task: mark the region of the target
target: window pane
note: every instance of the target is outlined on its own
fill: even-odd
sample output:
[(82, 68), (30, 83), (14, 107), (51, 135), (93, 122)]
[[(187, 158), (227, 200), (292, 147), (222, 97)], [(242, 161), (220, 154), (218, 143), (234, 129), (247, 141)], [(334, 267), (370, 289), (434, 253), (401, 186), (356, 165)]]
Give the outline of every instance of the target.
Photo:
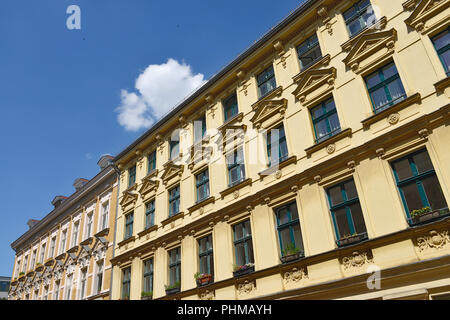
[(429, 156), (427, 152), (425, 151), (424, 151), (417, 154), (412, 157), (417, 169), (419, 174), (434, 169)]
[(245, 227), (244, 235), (247, 236), (251, 236), (251, 233), (250, 220), (246, 220), (244, 223)]
[(293, 227), (294, 237), (295, 245), (298, 249), (303, 250), (303, 243), (301, 235), (300, 225), (299, 224), (295, 224)]
[(253, 254), (253, 249), (252, 240), (250, 239), (245, 242), (247, 246), (248, 254), (248, 255), (246, 263), (254, 263)]
[(244, 243), (240, 243), (235, 245), (236, 251), (236, 265), (240, 266), (246, 264), (245, 253)]
[(340, 129), (340, 124), (339, 119), (337, 113), (333, 113), (335, 114), (330, 115), (328, 119), (329, 120), (330, 130), (331, 133), (334, 133)]
[(435, 46), (436, 50), (439, 50), (450, 44), (450, 34), (447, 30), (436, 36), (432, 39)]
[(291, 217), (292, 220), (296, 220), (299, 219), (298, 214), (296, 203), (292, 203), (294, 204), (290, 205)]
[(381, 107), (386, 105), (389, 101), (386, 94), (385, 90), (383, 87), (371, 92), (371, 96), (374, 107), (374, 109), (380, 110), (381, 111), (382, 110)]
[(441, 54), (440, 56), (442, 60), (443, 64), (446, 69), (446, 71), (450, 70), (450, 50), (447, 50), (447, 51)]
[(315, 123), (316, 136), (318, 141), (321, 141), (321, 138), (326, 137), (328, 136), (328, 132), (329, 133), (326, 119), (320, 121)]
[(366, 77), (366, 82), (367, 86), (369, 89), (373, 87), (381, 82), (381, 79), (379, 75), (378, 71)]
[(359, 202), (349, 206), (349, 208), (351, 212), (352, 217), (355, 230), (357, 234), (365, 233), (366, 232), (366, 228), (361, 208), (361, 207)]
[(278, 224), (281, 225), (282, 225), (289, 222), (290, 220), (288, 215), (288, 211), (287, 208), (284, 208), (278, 211), (278, 220), (279, 220)]
[(235, 235), (235, 240), (242, 239), (244, 237), (243, 224), (239, 224), (234, 227), (235, 233), (234, 231)]
[(398, 161), (393, 164), (394, 169), (398, 177), (399, 181), (400, 181), (404, 180), (413, 176), (413, 174), (408, 159), (404, 159), (399, 161)]
[(329, 194), (331, 202), (331, 205), (334, 206), (343, 202), (342, 194), (340, 185), (329, 189)]
[(349, 235), (351, 234), (350, 227), (348, 223), (348, 221), (345, 208), (344, 208), (337, 210), (334, 212), (337, 226), (339, 235), (339, 238), (341, 238), (345, 236), (345, 235)]
[(422, 181), (425, 190), (426, 196), (429, 202), (431, 209), (434, 210), (445, 208), (447, 207), (447, 204), (445, 199), (443, 193), (436, 175), (435, 175), (424, 178)]
[(391, 96), (391, 101), (393, 101), (396, 103), (397, 103), (403, 99), (399, 99), (401, 98), (405, 98), (405, 92), (402, 84), (400, 80), (401, 79), (397, 79), (387, 85), (388, 90)]
[(390, 64), (382, 68), (382, 72), (384, 76), (385, 79), (387, 79), (393, 76), (398, 74), (398, 73), (397, 69), (394, 63), (390, 63)]
[(351, 200), (358, 197), (355, 184), (353, 179), (346, 182), (344, 184), (344, 188), (346, 192), (347, 200)]
[(407, 185), (400, 188), (402, 191), (404, 195), (408, 207), (409, 213), (413, 210), (420, 209), (426, 206), (422, 203), (421, 199), (416, 183), (412, 183)]
[(289, 246), (292, 242), (290, 233), (290, 229), (288, 228), (281, 230), (280, 233), (280, 237), (282, 250), (285, 250), (287, 246)]

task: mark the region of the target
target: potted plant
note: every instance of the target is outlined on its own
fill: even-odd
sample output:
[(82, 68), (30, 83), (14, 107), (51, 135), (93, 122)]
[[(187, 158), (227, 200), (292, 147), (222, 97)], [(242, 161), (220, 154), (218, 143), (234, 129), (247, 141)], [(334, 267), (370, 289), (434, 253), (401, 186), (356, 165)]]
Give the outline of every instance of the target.
[[(423, 208), (414, 210), (411, 211), (410, 214), (412, 221), (414, 224), (419, 223), (435, 218), (439, 217), (442, 213), (438, 210), (432, 211), (430, 207), (429, 208), (428, 206)], [(446, 210), (441, 210), (444, 211)]]
[(169, 295), (174, 294), (180, 292), (181, 283), (180, 281), (176, 281), (173, 285), (165, 285), (166, 296), (167, 295)]
[(287, 245), (283, 251), (282, 249), (282, 257), (279, 259), (283, 262), (281, 263), (286, 263), (297, 260), (301, 257), (303, 256), (303, 252), (298, 248), (296, 247), (294, 243), (291, 243)]
[(366, 236), (366, 233), (357, 234), (356, 232), (352, 234), (347, 234), (343, 236), (338, 240), (338, 244), (341, 246), (346, 245), (363, 240)]
[(145, 291), (141, 292), (141, 300), (152, 300), (153, 292), (151, 291)]
[(198, 272), (194, 274), (195, 281), (196, 279), (197, 286), (203, 286), (212, 283), (212, 278), (213, 278), (212, 274), (202, 273)]
[(254, 264), (252, 263), (246, 263), (248, 264), (237, 266), (239, 265), (233, 265), (233, 276), (236, 277), (244, 275), (249, 273), (254, 272)]

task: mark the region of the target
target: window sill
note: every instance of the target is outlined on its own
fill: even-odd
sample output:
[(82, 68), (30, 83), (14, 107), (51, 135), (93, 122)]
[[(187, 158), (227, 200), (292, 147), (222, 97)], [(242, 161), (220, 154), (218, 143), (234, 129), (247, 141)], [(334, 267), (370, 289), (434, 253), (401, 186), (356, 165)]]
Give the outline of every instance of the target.
[(294, 82), (295, 83), (299, 81), (301, 77), (303, 77), (308, 71), (319, 68), (322, 66), (325, 66), (329, 64), (331, 58), (330, 54), (326, 54), (328, 55), (323, 56), (306, 68), (301, 70), (298, 74), (293, 77), (292, 78)]
[(162, 226), (164, 226), (180, 218), (182, 218), (184, 217), (184, 213), (183, 212), (179, 212), (162, 221), (161, 222)]
[(416, 103), (420, 103), (421, 101), (421, 95), (418, 93), (416, 93), (399, 102), (390, 107), (370, 116), (362, 121), (361, 122), (363, 126), (363, 128), (368, 129), (373, 124), (395, 112), (399, 111)]
[(108, 235), (109, 233), (109, 229), (108, 227), (100, 231), (94, 235), (95, 238), (104, 237)]
[(228, 188), (220, 192), (221, 198), (223, 198), (227, 195), (230, 194), (239, 189), (252, 184), (252, 180), (250, 177), (239, 182), (234, 185), (229, 186)]
[(135, 236), (132, 236), (130, 237), (126, 239), (125, 239), (117, 244), (120, 247), (126, 244), (134, 241), (135, 240)]
[(441, 80), (434, 84), (435, 90), (436, 88), (436, 92), (442, 92), (447, 88), (450, 86), (450, 76), (447, 76), (447, 77), (442, 80)]
[[(450, 216), (450, 213), (448, 209), (438, 209), (440, 210), (435, 210), (421, 216), (407, 219), (410, 226), (416, 226), (431, 223), (433, 222)], [(444, 214), (439, 212), (444, 211)]]
[(80, 243), (80, 245), (85, 246), (92, 244), (93, 240), (93, 237), (89, 237), (87, 238)]
[(296, 262), (305, 257), (303, 253), (301, 252), (298, 253), (289, 255), (288, 255), (280, 257), (280, 260), (283, 265), (288, 264), (294, 262)]
[(298, 158), (294, 155), (286, 158), (282, 161), (277, 164), (278, 165), (273, 165), (269, 167), (258, 173), (258, 174), (260, 177), (262, 179), (267, 176), (271, 175), (275, 173), (279, 170), (293, 163), (296, 163), (297, 159)]
[(254, 266), (251, 267), (247, 268), (243, 270), (234, 271), (233, 273), (233, 277), (235, 277), (235, 278), (250, 274), (256, 271)]
[(252, 105), (252, 107), (257, 104), (264, 100), (269, 100), (277, 96), (281, 95), (282, 91), (283, 93), (283, 87), (281, 86), (279, 86), (274, 89), (270, 91), (263, 96), (259, 97), (257, 102)]
[(177, 288), (169, 289), (165, 289), (166, 295), (173, 295), (180, 292), (182, 290), (179, 287)]
[(367, 233), (363, 233), (353, 236), (349, 237), (345, 239), (336, 240), (336, 244), (337, 244), (339, 248), (348, 246), (359, 243), (363, 241), (368, 240), (368, 236)]
[(188, 208), (188, 212), (191, 213), (204, 206), (210, 203), (214, 203), (215, 201), (215, 197), (213, 196), (211, 196), (207, 198), (198, 202), (192, 206)]
[(315, 152), (323, 148), (328, 145), (336, 142), (346, 137), (351, 137), (352, 133), (352, 129), (351, 128), (347, 128), (323, 141), (319, 142), (312, 146), (305, 149), (305, 151), (308, 157), (309, 157)]
[(158, 225), (154, 225), (150, 227), (149, 227), (146, 229), (138, 233), (138, 236), (139, 238), (145, 236), (147, 234), (151, 233), (152, 231), (156, 231), (158, 229)]

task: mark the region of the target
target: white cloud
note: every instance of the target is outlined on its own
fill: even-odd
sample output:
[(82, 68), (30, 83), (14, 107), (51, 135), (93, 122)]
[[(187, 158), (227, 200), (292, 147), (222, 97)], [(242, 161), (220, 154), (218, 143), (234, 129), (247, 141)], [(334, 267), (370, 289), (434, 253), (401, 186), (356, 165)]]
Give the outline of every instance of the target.
[(142, 128), (149, 128), (156, 121), (169, 111), (195, 90), (205, 83), (204, 75), (200, 73), (194, 75), (190, 66), (184, 63), (181, 64), (170, 57), (167, 62), (159, 65), (149, 65), (139, 76), (136, 80), (135, 86), (138, 92), (129, 92), (126, 90), (121, 90), (121, 105), (115, 110), (119, 113), (118, 118), (119, 123), (128, 131), (136, 131)]

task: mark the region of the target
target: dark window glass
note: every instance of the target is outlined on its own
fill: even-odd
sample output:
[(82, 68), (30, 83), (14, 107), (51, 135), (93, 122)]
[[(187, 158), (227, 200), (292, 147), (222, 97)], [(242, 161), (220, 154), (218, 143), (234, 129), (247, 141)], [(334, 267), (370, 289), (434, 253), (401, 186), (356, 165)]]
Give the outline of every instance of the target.
[(400, 78), (394, 63), (393, 62), (376, 71), (365, 78), (366, 84), (368, 89), (372, 104), (375, 113), (382, 111), (405, 99), (406, 98), (406, 94)]
[(204, 115), (198, 119), (194, 121), (194, 143), (201, 141), (204, 137), (206, 133), (206, 116)]
[(131, 267), (130, 267), (123, 269), (122, 282), (122, 299), (129, 298), (130, 296), (130, 292), (131, 274)]
[(277, 223), (277, 228), (279, 236), (280, 248), (282, 255), (290, 254), (284, 251), (288, 248), (295, 248), (303, 253), (303, 244), (300, 226), (298, 213), (296, 203), (294, 202), (279, 208), (275, 210)]
[(156, 149), (155, 151), (151, 152), (148, 157), (148, 173), (149, 173), (156, 169)]
[(259, 98), (263, 97), (276, 88), (276, 82), (273, 65), (272, 65), (267, 68), (260, 74), (257, 76), (258, 90), (258, 94)]
[(343, 14), (348, 31), (351, 38), (357, 34), (367, 27), (372, 23), (372, 24), (376, 21), (373, 10), (371, 4), (369, 0), (363, 0), (358, 2), (351, 7)]
[(270, 130), (267, 134), (266, 140), (267, 146), (267, 151), (269, 163), (269, 166), (275, 165), (287, 159), (288, 155), (287, 143), (283, 124), (281, 126), (275, 129)]
[(450, 31), (449, 33), (450, 27), (444, 31), (437, 35), (432, 38), (432, 41), (438, 54), (438, 55), (448, 77), (450, 74)]
[(236, 115), (238, 114), (238, 104), (236, 92), (231, 95), (223, 101), (224, 115), (225, 121), (226, 121), (232, 118)]
[(213, 254), (212, 237), (213, 236), (209, 235), (205, 237), (198, 240), (199, 250), (199, 272), (202, 274), (210, 274), (212, 275), (214, 273)]
[(170, 217), (178, 213), (179, 213), (180, 207), (180, 187), (178, 186), (169, 191), (169, 217)]
[(170, 159), (172, 160), (178, 157), (180, 152), (179, 139), (179, 134), (178, 130), (172, 134), (170, 142), (169, 141), (170, 147)]
[(129, 182), (128, 186), (130, 187), (135, 184), (136, 180), (136, 167), (135, 165), (129, 169)]
[(197, 198), (197, 202), (199, 202), (208, 198), (209, 196), (209, 174), (207, 169), (196, 176), (196, 180)]
[(235, 257), (237, 266), (241, 266), (245, 265), (249, 263), (254, 263), (253, 250), (251, 231), (250, 224), (250, 219), (238, 224), (233, 227), (234, 233), (234, 237)]
[(310, 109), (314, 128), (315, 131), (316, 143), (319, 143), (335, 135), (341, 131), (340, 123), (338, 117), (335, 105), (333, 98), (331, 98)]
[(125, 220), (125, 239), (126, 239), (130, 238), (133, 234), (133, 224), (134, 214), (132, 211), (131, 213), (126, 215)]
[(322, 57), (322, 55), (318, 39), (316, 34), (315, 34), (309, 38), (297, 47), (297, 51), (301, 67), (301, 71), (312, 65), (316, 61)]
[(145, 215), (146, 216), (145, 221), (145, 227), (146, 229), (152, 227), (154, 224), (155, 206), (155, 201), (153, 200), (146, 204), (146, 208)]
[(229, 187), (237, 184), (241, 182), (245, 179), (245, 168), (243, 152), (243, 148), (239, 148), (227, 155), (227, 163), (229, 183)]
[(153, 259), (149, 259), (144, 262), (144, 284), (143, 291), (146, 292), (152, 292), (153, 290)]
[(179, 247), (169, 251), (169, 285), (172, 286), (176, 285), (181, 283), (181, 260), (180, 249)]

